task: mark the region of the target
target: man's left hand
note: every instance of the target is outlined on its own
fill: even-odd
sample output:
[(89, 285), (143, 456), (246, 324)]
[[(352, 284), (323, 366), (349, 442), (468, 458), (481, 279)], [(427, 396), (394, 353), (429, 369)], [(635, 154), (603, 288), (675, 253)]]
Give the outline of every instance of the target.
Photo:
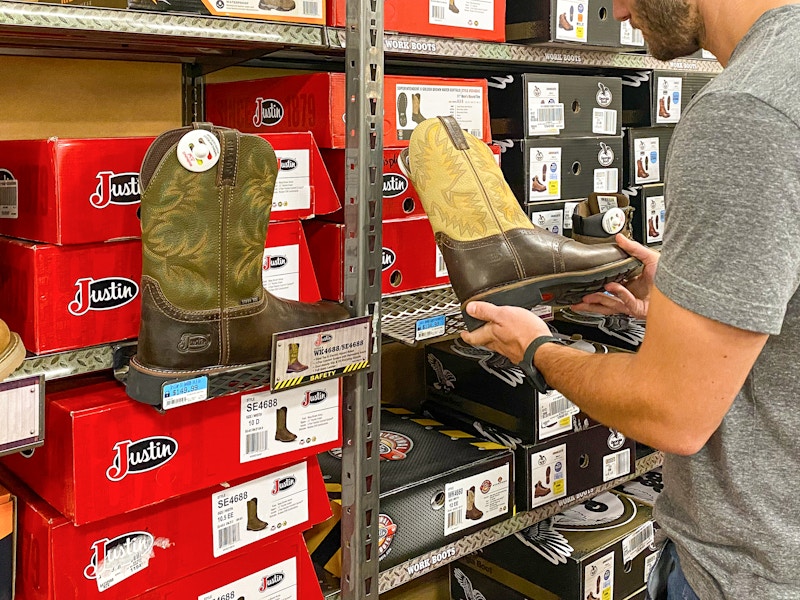
[(523, 359), (525, 351), (532, 341), (538, 337), (553, 334), (545, 322), (530, 311), (519, 307), (505, 306), (498, 306), (485, 302), (472, 302), (467, 305), (466, 310), (469, 315), (486, 323), (478, 329), (472, 332), (462, 332), (461, 336), (464, 341), (471, 345), (484, 347), (501, 354), (510, 359), (514, 364), (518, 364)]

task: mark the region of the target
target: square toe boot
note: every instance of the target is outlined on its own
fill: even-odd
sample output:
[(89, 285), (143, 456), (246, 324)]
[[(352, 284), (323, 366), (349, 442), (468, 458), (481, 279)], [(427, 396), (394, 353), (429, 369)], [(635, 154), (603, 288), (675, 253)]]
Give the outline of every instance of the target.
[(10, 331), (7, 325), (4, 321), (0, 320), (0, 381), (5, 379), (21, 365), (25, 357), (26, 351), (20, 337), (17, 333)]
[[(482, 141), (463, 131), (453, 117), (438, 117), (419, 124), (411, 136), (409, 147), (400, 156), (401, 167), (414, 185), (426, 211), (450, 275), (452, 287), (463, 308), (471, 301), (482, 301), (528, 308), (541, 304), (566, 305), (578, 303), (585, 294), (604, 289), (605, 283), (623, 280), (642, 264), (614, 244), (587, 245), (534, 226), (524, 213), (505, 180), (488, 146)], [(470, 331), (483, 324), (464, 313), (465, 323)]]
[(190, 171), (179, 162), (177, 144), (193, 127), (174, 129), (159, 136), (147, 150), (140, 173), (143, 267), (141, 287), (142, 310), (137, 352), (131, 361), (127, 385), (129, 396), (154, 405), (162, 400), (145, 398), (131, 381), (138, 374), (169, 379), (213, 372), (270, 360), (273, 333), (349, 318), (348, 312), (336, 303), (304, 303), (276, 298), (262, 287), (262, 263), (278, 163), (271, 145), (263, 138), (199, 122), (193, 128), (205, 130), (217, 139), (220, 147), (219, 160), (211, 169), (200, 173)]

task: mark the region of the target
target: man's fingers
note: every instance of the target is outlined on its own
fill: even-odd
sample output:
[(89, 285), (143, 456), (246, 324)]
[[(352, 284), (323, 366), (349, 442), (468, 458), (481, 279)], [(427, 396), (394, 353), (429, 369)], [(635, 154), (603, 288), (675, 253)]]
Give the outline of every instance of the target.
[(498, 307), (490, 303), (481, 301), (473, 301), (466, 305), (466, 311), (470, 316), (483, 321), (491, 321), (496, 313)]
[(495, 339), (491, 331), (491, 324), (488, 323), (471, 332), (465, 331), (461, 332), (461, 339), (472, 346), (485, 346)]
[(645, 264), (658, 260), (658, 253), (629, 238), (622, 234), (617, 234), (615, 238), (617, 245), (630, 255), (638, 259)]

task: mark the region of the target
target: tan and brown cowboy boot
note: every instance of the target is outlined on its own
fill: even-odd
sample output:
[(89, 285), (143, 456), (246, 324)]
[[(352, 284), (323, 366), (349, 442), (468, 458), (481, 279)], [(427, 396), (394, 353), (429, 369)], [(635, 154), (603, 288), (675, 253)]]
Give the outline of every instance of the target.
[[(333, 303), (303, 303), (276, 298), (262, 287), (262, 262), (278, 162), (271, 145), (261, 137), (200, 123), (161, 134), (153, 143), (144, 157), (140, 178), (143, 259), (141, 323), (136, 356), (131, 360), (127, 384), (128, 395), (144, 402), (159, 405), (161, 398), (151, 399), (139, 386), (146, 376), (166, 380), (216, 372), (232, 366), (242, 366), (270, 360), (273, 333), (345, 319), (349, 316), (345, 308)], [(180, 162), (178, 144), (186, 134), (195, 130), (208, 138), (203, 142), (218, 149), (218, 162), (204, 172), (192, 172)]]
[(0, 381), (5, 379), (21, 365), (25, 357), (26, 351), (20, 337), (17, 333), (10, 331), (7, 325), (4, 321), (0, 320)]
[[(418, 125), (411, 137), (409, 148), (401, 153), (399, 162), (419, 194), (447, 266), (454, 292), (462, 304), (462, 312), (468, 302), (482, 300), (501, 305), (531, 307), (541, 304), (575, 304), (586, 294), (603, 289), (604, 283), (623, 280), (642, 264), (614, 244), (585, 245), (533, 225), (524, 213), (510, 189), (488, 146), (482, 141), (463, 131), (453, 117), (437, 117)], [(464, 313), (465, 323), (470, 330), (483, 324)]]

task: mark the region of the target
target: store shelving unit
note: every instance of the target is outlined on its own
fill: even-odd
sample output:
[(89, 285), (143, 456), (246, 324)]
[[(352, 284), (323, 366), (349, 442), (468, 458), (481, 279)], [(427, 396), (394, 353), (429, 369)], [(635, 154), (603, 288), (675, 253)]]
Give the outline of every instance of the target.
[[(713, 60), (681, 59), (664, 63), (642, 54), (573, 47), (490, 43), (383, 33), (382, 3), (375, 0), (348, 0), (348, 27), (333, 28), (211, 17), (7, 1), (0, 1), (0, 54), (28, 56), (183, 63), (184, 67), (184, 120), (203, 115), (203, 75), (231, 65), (280, 66), (284, 64), (304, 64), (347, 73), (347, 127), (350, 132), (346, 156), (349, 172), (344, 202), (347, 232), (347, 304), (354, 316), (372, 316), (376, 334), (414, 345), (416, 322), (432, 316), (445, 317), (445, 336), (462, 328), (457, 300), (450, 287), (381, 299), (379, 262), (380, 238), (380, 176), (382, 161), (382, 80), (384, 67), (401, 69), (411, 64), (428, 68), (461, 66), (498, 72), (508, 68), (663, 69), (690, 72), (718, 73), (722, 68)], [(366, 600), (553, 515), (586, 496), (572, 497), (517, 516), (438, 550), (379, 574), (377, 557), (378, 471), (378, 443), (380, 387), (380, 343), (375, 344), (370, 369), (346, 379), (343, 470), (351, 483), (343, 487), (343, 549), (345, 582), (326, 577), (323, 583), (327, 599)], [(136, 346), (134, 342), (88, 348), (27, 359), (13, 378), (40, 376), (47, 380), (110, 369), (119, 369)], [(637, 460), (635, 477), (662, 464), (660, 452)], [(423, 568), (410, 568), (442, 552), (449, 557)], [(619, 485), (619, 479), (595, 491)]]

